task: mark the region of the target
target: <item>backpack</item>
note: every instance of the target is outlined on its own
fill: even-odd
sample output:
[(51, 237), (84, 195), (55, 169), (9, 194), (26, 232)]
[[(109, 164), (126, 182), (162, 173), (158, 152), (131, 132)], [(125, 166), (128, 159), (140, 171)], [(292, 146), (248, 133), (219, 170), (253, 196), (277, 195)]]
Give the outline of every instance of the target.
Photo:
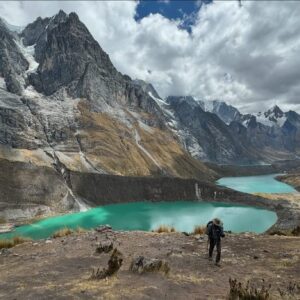
[(206, 226), (206, 235), (211, 236), (212, 236), (212, 229), (213, 221), (209, 221)]

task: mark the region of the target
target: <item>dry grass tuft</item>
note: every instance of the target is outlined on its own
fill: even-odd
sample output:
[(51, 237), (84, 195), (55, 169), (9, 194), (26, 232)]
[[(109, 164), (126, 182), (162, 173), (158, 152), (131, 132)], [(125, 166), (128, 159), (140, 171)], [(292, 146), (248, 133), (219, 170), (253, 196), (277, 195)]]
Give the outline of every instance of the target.
[(74, 231), (69, 228), (65, 228), (61, 229), (55, 232), (52, 236), (52, 238), (58, 238), (67, 236), (73, 234)]
[(154, 232), (159, 233), (172, 233), (176, 232), (176, 229), (172, 226), (165, 225), (161, 225), (155, 230), (154, 231)]
[(82, 234), (88, 231), (81, 227), (77, 227), (77, 228), (73, 230), (69, 228), (65, 227), (65, 228), (59, 230), (55, 232), (52, 236), (52, 238), (59, 238), (67, 236), (73, 234)]
[(0, 240), (0, 249), (7, 248), (11, 248), (19, 244), (30, 241), (32, 239), (26, 238), (24, 238), (22, 237), (17, 236), (11, 239)]
[(294, 229), (290, 230), (271, 230), (269, 233), (269, 235), (273, 235), (286, 236), (300, 236), (300, 226), (295, 227)]
[(206, 233), (206, 226), (202, 225), (197, 225), (199, 226), (195, 226), (194, 229), (193, 234), (196, 235), (202, 235)]
[(0, 224), (4, 224), (7, 223), (6, 219), (4, 217), (0, 217)]
[(237, 280), (238, 279), (233, 279), (229, 278), (230, 291), (228, 297), (229, 300), (248, 300), (246, 299), (253, 300), (266, 300), (271, 299), (270, 297), (270, 293), (271, 285), (265, 286), (264, 280), (261, 288), (258, 288), (250, 285), (250, 284), (249, 280), (245, 285)]

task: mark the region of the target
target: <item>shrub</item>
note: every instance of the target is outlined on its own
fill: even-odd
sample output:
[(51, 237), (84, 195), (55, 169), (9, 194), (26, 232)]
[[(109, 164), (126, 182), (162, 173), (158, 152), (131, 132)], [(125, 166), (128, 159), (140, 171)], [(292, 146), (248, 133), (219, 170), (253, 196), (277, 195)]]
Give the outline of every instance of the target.
[(286, 298), (289, 299), (299, 299), (300, 297), (298, 298), (295, 297), (300, 296), (300, 284), (295, 283), (291, 282), (289, 282), (289, 284), (284, 288), (283, 289), (279, 288), (278, 287), (278, 291), (282, 299)]
[(200, 225), (196, 226), (194, 228), (193, 234), (197, 235), (198, 234), (203, 235), (201, 234), (205, 234), (206, 230), (206, 226)]
[(154, 232), (161, 233), (171, 233), (176, 232), (176, 229), (172, 226), (165, 225), (161, 225), (155, 230), (154, 231)]
[(230, 291), (229, 294), (228, 299), (231, 300), (266, 300), (270, 299), (270, 294), (269, 292), (271, 288), (270, 284), (267, 288), (264, 284), (264, 280), (261, 288), (250, 286), (250, 282), (248, 280), (245, 287), (243, 283), (239, 282), (235, 279), (233, 279), (229, 278)]
[(62, 229), (61, 229), (55, 232), (52, 236), (52, 238), (58, 238), (70, 235), (73, 233), (73, 232), (74, 231), (69, 228), (64, 228)]
[(99, 269), (101, 268), (93, 269), (90, 278), (90, 280), (97, 280), (104, 279), (113, 275), (117, 273), (121, 267), (123, 262), (123, 255), (120, 251), (115, 248), (112, 253), (108, 262), (108, 266), (107, 268)]
[(300, 236), (300, 226), (295, 227), (294, 229), (290, 230), (271, 230), (269, 233), (269, 235), (273, 235), (288, 236)]
[(7, 248), (11, 248), (19, 244), (30, 241), (30, 239), (17, 236), (11, 239), (0, 240), (0, 249)]
[(4, 224), (7, 223), (6, 219), (4, 217), (0, 217), (0, 224)]

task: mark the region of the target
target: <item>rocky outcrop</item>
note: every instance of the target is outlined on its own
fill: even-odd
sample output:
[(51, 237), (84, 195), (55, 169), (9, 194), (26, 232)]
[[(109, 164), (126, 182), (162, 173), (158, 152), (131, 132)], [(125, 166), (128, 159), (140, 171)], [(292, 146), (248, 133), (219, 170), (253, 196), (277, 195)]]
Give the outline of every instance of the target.
[(23, 74), (29, 68), (29, 64), (20, 50), (15, 40), (16, 36), (14, 33), (10, 32), (2, 20), (0, 18), (0, 77), (3, 77), (5, 80), (7, 90), (12, 93), (20, 95), (22, 92), (22, 83), (24, 83), (24, 79)]
[(63, 181), (52, 168), (44, 167), (38, 167), (31, 164), (26, 164), (18, 162), (12, 162), (5, 160), (0, 160), (0, 166), (1, 170), (0, 175), (0, 215), (6, 220), (26, 220), (53, 213), (64, 212), (77, 209), (75, 201), (69, 193), (67, 188)]
[(165, 261), (164, 260), (148, 258), (141, 256), (138, 257), (133, 259), (130, 266), (130, 270), (135, 273), (139, 273), (140, 274), (149, 272), (151, 273), (156, 272), (160, 272), (166, 274), (168, 274), (170, 270), (169, 264)]
[(210, 102), (206, 102), (204, 106), (205, 111), (208, 111), (213, 113), (217, 115), (225, 124), (229, 125), (231, 122), (236, 121), (241, 121), (242, 115), (236, 108), (222, 101), (216, 100)]

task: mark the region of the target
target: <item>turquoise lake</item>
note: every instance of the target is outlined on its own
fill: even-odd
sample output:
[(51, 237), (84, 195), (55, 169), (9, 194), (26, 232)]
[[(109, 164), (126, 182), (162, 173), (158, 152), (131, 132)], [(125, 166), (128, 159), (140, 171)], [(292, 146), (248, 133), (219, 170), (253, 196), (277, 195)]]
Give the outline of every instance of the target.
[(225, 177), (218, 180), (217, 183), (219, 185), (225, 186), (235, 190), (247, 193), (292, 193), (297, 192), (292, 186), (276, 180), (275, 177), (280, 174), (272, 174), (270, 175), (251, 176), (235, 177)]
[[(116, 230), (137, 230), (150, 231), (155, 229), (162, 225), (174, 226), (179, 231), (192, 232), (196, 225), (204, 225), (210, 220), (215, 217), (221, 218), (224, 223), (224, 229), (228, 231), (239, 232), (252, 231), (250, 232), (262, 233), (272, 226), (277, 221), (277, 216), (274, 212), (254, 207), (221, 203), (186, 201), (176, 201), (172, 202), (140, 202), (121, 204), (115, 204), (94, 208), (84, 212), (67, 214), (60, 216), (47, 218), (29, 225), (20, 226), (13, 232), (6, 234), (0, 234), (0, 239), (13, 237), (18, 235), (38, 239), (50, 237), (57, 230), (67, 227), (75, 229), (79, 227), (86, 229), (90, 229), (105, 224), (109, 224)], [(269, 175), (236, 177), (224, 177), (217, 181), (217, 184), (231, 188), (242, 192), (251, 193), (293, 193), (297, 191), (294, 188), (284, 183), (275, 180), (276, 174)]]
[(115, 230), (141, 230), (148, 231), (156, 229), (162, 224), (173, 226), (179, 231), (192, 232), (195, 225), (204, 225), (210, 220), (215, 217), (221, 218), (224, 223), (224, 229), (238, 232), (249, 231), (259, 233), (264, 232), (276, 222), (277, 216), (274, 212), (253, 207), (232, 205), (221, 203), (212, 203), (189, 201), (178, 201), (176, 202), (160, 202), (156, 203), (148, 202), (138, 202), (134, 203), (109, 205), (91, 209), (85, 212), (75, 213), (54, 217), (48, 218), (32, 224), (19, 227), (12, 233), (0, 235), (0, 239), (9, 238), (18, 235), (38, 239), (50, 237), (56, 231), (62, 228), (66, 227), (75, 229), (79, 227), (87, 229), (94, 228), (102, 224), (110, 224)]

